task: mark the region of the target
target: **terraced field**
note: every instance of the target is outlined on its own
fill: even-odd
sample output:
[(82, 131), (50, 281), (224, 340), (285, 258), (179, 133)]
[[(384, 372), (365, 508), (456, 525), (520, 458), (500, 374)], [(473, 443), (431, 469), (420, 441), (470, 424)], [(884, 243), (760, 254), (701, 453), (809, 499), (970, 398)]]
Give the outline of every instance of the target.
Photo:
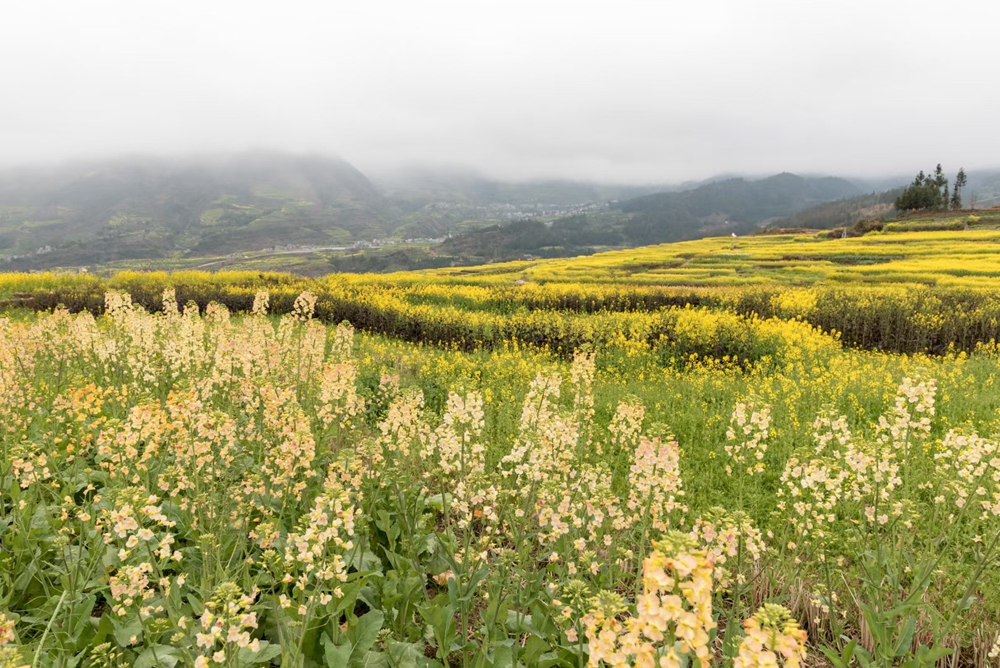
[[(771, 235), (731, 238), (713, 238), (604, 253), (587, 257), (440, 270), (429, 272), (448, 281), (494, 284), (522, 280), (549, 284), (584, 283), (649, 286), (713, 286), (851, 284), (911, 283), (955, 287), (989, 287), (1000, 274), (1000, 230), (975, 229), (921, 232), (896, 232), (843, 239), (830, 239), (814, 235)], [(990, 219), (1000, 226), (1000, 216), (981, 218), (980, 223)], [(395, 281), (402, 277), (395, 275), (386, 280)]]
[(579, 258), (389, 275), (338, 275), (315, 279), (251, 272), (0, 275), (5, 311), (0, 323), (0, 666), (182, 666), (472, 667), (589, 666), (989, 666), (1000, 656), (1000, 370), (997, 230), (884, 232), (847, 240), (788, 235), (714, 239)]

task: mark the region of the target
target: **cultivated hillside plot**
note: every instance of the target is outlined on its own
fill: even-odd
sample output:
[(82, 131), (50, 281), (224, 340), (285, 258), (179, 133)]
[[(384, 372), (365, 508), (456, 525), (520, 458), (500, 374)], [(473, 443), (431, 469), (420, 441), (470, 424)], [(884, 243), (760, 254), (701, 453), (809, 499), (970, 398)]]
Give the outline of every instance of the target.
[(301, 278), (280, 274), (0, 275), (7, 311), (0, 319), (0, 642), (4, 666), (661, 666), (936, 665), (989, 666), (1000, 629), (1000, 356), (993, 338), (1000, 327), (993, 284), (995, 231), (879, 233), (854, 239), (777, 236), (714, 239), (589, 257), (422, 273)]

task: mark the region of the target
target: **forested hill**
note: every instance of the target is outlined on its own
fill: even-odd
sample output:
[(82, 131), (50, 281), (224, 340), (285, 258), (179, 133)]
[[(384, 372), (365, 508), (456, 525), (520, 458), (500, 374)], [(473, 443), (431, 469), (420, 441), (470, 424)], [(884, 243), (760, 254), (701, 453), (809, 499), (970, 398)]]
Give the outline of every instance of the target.
[(648, 244), (701, 237), (707, 234), (730, 231), (740, 233), (751, 231), (768, 220), (789, 215), (820, 203), (860, 194), (860, 188), (847, 180), (833, 177), (801, 177), (787, 172), (759, 180), (736, 178), (710, 183), (688, 191), (651, 194), (622, 202), (617, 206), (621, 211), (632, 215), (625, 227), (629, 243)]
[[(248, 252), (279, 254), (267, 268), (290, 269), (290, 253), (339, 252), (332, 249), (416, 240), (423, 247), (422, 264), (475, 263), (528, 255), (576, 255), (610, 247), (635, 246), (756, 230), (763, 223), (829, 200), (860, 194), (858, 188), (844, 179), (802, 177), (786, 173), (759, 180), (732, 178), (707, 182), (686, 191), (651, 192), (653, 188), (550, 180), (509, 184), (470, 174), (409, 176), (394, 183), (375, 182), (343, 159), (259, 151), (213, 158), (125, 158), (44, 168), (0, 171), (0, 266), (8, 270), (119, 266), (146, 268), (219, 266)], [(451, 236), (444, 244), (434, 247), (435, 240)], [(326, 271), (341, 268), (334, 262)]]
[(557, 219), (549, 223), (527, 220), (504, 226), (494, 226), (459, 235), (442, 244), (442, 249), (449, 254), (491, 261), (534, 255), (549, 257), (579, 255), (610, 247), (637, 246), (694, 239), (710, 236), (751, 233), (767, 222), (780, 217), (787, 216), (821, 203), (859, 194), (861, 188), (844, 179), (829, 177), (805, 177), (785, 173), (758, 180), (734, 178), (708, 183), (686, 191), (657, 193), (616, 202), (599, 211)]
[(780, 228), (830, 229), (843, 226), (848, 227), (861, 220), (879, 218), (893, 211), (895, 200), (903, 189), (896, 189), (844, 198), (821, 204), (795, 213), (787, 217), (771, 221), (769, 227)]
[(292, 244), (334, 245), (358, 238), (383, 236), (391, 227), (393, 208), (366, 176), (344, 160), (325, 157), (296, 156), (260, 152), (207, 160), (136, 158), (72, 164), (56, 168), (0, 172), (0, 255), (44, 252), (54, 265), (94, 264), (120, 258), (159, 258), (174, 252), (208, 254)]
[(502, 182), (468, 171), (407, 173), (373, 181), (346, 161), (332, 157), (257, 151), (213, 157), (130, 157), (84, 161), (49, 167), (0, 169), (0, 268), (18, 270), (60, 267), (98, 267), (125, 262), (141, 267), (180, 266), (205, 258), (217, 259), (247, 252), (292, 252), (416, 239), (426, 243), (462, 231), (529, 218), (548, 220), (608, 206), (606, 202), (658, 191), (656, 186), (635, 186), (552, 180)]

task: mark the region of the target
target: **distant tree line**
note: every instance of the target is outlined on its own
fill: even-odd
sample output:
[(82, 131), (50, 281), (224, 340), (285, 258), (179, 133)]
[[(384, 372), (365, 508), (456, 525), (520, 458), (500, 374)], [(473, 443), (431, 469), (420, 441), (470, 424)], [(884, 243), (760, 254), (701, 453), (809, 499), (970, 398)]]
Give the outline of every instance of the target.
[(912, 183), (906, 187), (896, 200), (895, 204), (896, 210), (939, 210), (962, 209), (962, 201), (961, 192), (968, 182), (964, 169), (960, 169), (956, 176), (953, 190), (949, 190), (949, 182), (939, 162), (932, 175), (927, 175), (921, 170), (917, 175)]

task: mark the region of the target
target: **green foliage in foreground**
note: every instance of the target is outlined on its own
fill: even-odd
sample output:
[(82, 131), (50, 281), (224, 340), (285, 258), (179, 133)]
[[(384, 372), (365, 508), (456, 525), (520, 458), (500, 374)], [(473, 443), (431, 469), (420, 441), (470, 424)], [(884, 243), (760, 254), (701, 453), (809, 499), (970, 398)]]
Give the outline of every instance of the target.
[(149, 315), (112, 295), (107, 316), (57, 314), (0, 320), (0, 548), (0, 604), (10, 665), (71, 666), (582, 666), (595, 656), (596, 629), (610, 630), (601, 647), (622, 642), (614, 618), (665, 633), (635, 649), (692, 660), (675, 624), (655, 616), (645, 593), (674, 587), (655, 573), (673, 573), (670, 558), (714, 559), (709, 594), (713, 620), (703, 625), (713, 657), (726, 665), (755, 656), (741, 624), (763, 602), (788, 607), (792, 617), (766, 606), (744, 627), (747, 634), (769, 620), (801, 624), (812, 652), (842, 666), (928, 666), (952, 652), (960, 665), (980, 665), (998, 632), (997, 449), (1000, 360), (991, 350), (932, 358), (815, 347), (778, 363), (738, 365), (702, 357), (662, 364), (670, 350), (622, 342), (567, 360), (514, 344), (468, 354), (330, 329), (309, 318), (315, 303), (303, 297), (278, 321), (258, 315), (235, 319), (220, 307), (180, 314), (169, 292), (164, 315)]

